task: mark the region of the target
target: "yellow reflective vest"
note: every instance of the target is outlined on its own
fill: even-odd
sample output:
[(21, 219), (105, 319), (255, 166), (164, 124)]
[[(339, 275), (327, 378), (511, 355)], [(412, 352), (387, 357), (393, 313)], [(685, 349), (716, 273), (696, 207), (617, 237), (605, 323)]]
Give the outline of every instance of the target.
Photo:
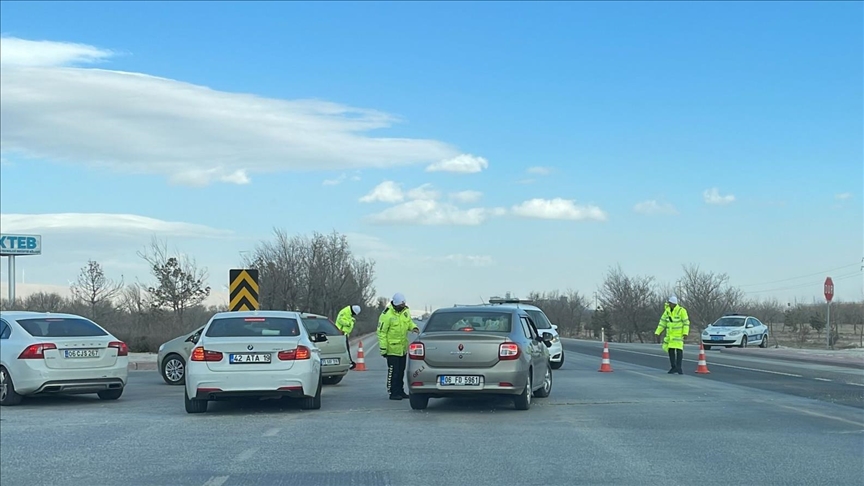
[(380, 352), (382, 356), (403, 356), (407, 354), (409, 342), (407, 334), (414, 329), (419, 329), (411, 318), (409, 308), (405, 307), (401, 312), (397, 312), (393, 307), (391, 302), (379, 317), (379, 324), (377, 330)]
[(684, 349), (684, 339), (689, 333), (690, 322), (686, 309), (679, 304), (672, 311), (670, 304), (666, 302), (664, 311), (660, 319), (658, 326), (654, 334), (659, 336), (665, 329), (666, 333), (666, 338), (664, 341), (664, 349)]
[(335, 323), (336, 327), (346, 336), (350, 336), (355, 324), (355, 318), (352, 314), (351, 306), (349, 305), (342, 309), (338, 314)]

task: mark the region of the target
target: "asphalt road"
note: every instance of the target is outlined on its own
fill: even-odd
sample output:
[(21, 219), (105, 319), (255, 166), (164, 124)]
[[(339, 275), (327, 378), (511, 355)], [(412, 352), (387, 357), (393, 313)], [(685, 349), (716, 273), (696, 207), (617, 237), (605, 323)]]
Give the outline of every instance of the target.
[(536, 400), (530, 411), (516, 411), (508, 401), (433, 400), (426, 411), (412, 411), (406, 401), (388, 401), (384, 388), (385, 364), (374, 352), (367, 355), (368, 372), (353, 372), (339, 385), (325, 388), (321, 411), (304, 411), (272, 401), (212, 404), (208, 414), (190, 415), (183, 410), (183, 388), (166, 386), (155, 371), (133, 372), (125, 395), (118, 402), (103, 402), (94, 397), (28, 399), (21, 406), (0, 408), (0, 474), (3, 486), (66, 485), (322, 486), (445, 485), (497, 486), (562, 485), (858, 485), (864, 476), (864, 419), (859, 408), (723, 382), (717, 375), (667, 375), (661, 367), (627, 363), (613, 350), (613, 373), (598, 373), (599, 354), (586, 354), (569, 352), (565, 366), (555, 372), (552, 397)]
[[(829, 365), (727, 354), (719, 350), (705, 351), (709, 374), (697, 375), (702, 379), (745, 387), (763, 392), (786, 394), (864, 409), (864, 370), (852, 367), (848, 368)], [(635, 364), (657, 370), (668, 371), (670, 364), (667, 354), (657, 344), (609, 343), (610, 357), (614, 370), (617, 363)], [(565, 351), (575, 352), (590, 356), (602, 357), (602, 342), (564, 339)], [(685, 349), (683, 367), (687, 374), (694, 375), (698, 362), (698, 346), (687, 345)], [(859, 417), (864, 417), (863, 411)]]

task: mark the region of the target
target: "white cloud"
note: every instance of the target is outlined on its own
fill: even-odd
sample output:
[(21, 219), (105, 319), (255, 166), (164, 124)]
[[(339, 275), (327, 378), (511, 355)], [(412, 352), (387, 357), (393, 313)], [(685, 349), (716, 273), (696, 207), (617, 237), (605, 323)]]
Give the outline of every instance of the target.
[(270, 99), (249, 94), (224, 92), (180, 81), (135, 73), (67, 66), (106, 60), (112, 52), (90, 46), (55, 42), (43, 43), (5, 37), (0, 40), (0, 60), (3, 64), (0, 81), (3, 97), (0, 112), (4, 123), (0, 138), (4, 155), (14, 153), (21, 157), (40, 158), (132, 173), (162, 174), (176, 184), (204, 185), (217, 181), (245, 185), (255, 173), (301, 170), (337, 170), (430, 164), (450, 171), (477, 172), (488, 165), (484, 158), (461, 154), (454, 146), (434, 140), (367, 136), (364, 132), (388, 127), (400, 120), (386, 113), (317, 100), (292, 100)]
[(416, 188), (409, 190), (406, 195), (408, 199), (417, 200), (435, 200), (440, 198), (440, 193), (432, 189), (432, 185), (427, 183), (420, 186)]
[(721, 196), (718, 188), (711, 188), (703, 192), (703, 196), (704, 200), (707, 204), (720, 205), (724, 205), (729, 204), (735, 201), (735, 196), (731, 194)]
[(404, 195), (400, 186), (400, 185), (392, 181), (384, 181), (378, 185), (370, 192), (358, 200), (365, 203), (376, 202), (395, 203), (400, 202), (404, 199)]
[(847, 200), (852, 198), (853, 197), (851, 193), (846, 192), (846, 193), (835, 194), (835, 198), (838, 200)]
[(662, 214), (669, 215), (674, 215), (679, 213), (674, 206), (668, 203), (661, 203), (655, 200), (648, 200), (636, 204), (634, 207), (634, 211), (648, 215), (658, 215)]
[(0, 40), (0, 64), (4, 67), (58, 67), (79, 64), (88, 64), (101, 62), (116, 55), (112, 51), (82, 44), (46, 41), (35, 41), (3, 36)]
[(126, 214), (94, 213), (59, 213), (55, 214), (0, 214), (0, 225), (4, 232), (15, 233), (65, 232), (70, 231), (78, 232), (85, 231), (105, 231), (113, 234), (126, 233), (153, 233), (176, 236), (199, 237), (218, 237), (231, 236), (233, 232), (226, 230), (215, 229), (204, 225), (181, 222), (171, 222), (138, 215)]
[(449, 195), (452, 200), (458, 203), (465, 203), (465, 204), (477, 202), (482, 196), (482, 192), (471, 190), (466, 190), (464, 191), (454, 192)]
[(360, 176), (355, 174), (349, 177), (347, 173), (342, 173), (335, 179), (327, 179), (322, 182), (322, 185), (327, 186), (331, 186), (338, 185), (345, 181), (350, 179), (352, 181), (357, 181), (361, 180)]
[(584, 206), (578, 205), (572, 200), (566, 200), (562, 198), (557, 198), (549, 200), (545, 199), (536, 198), (524, 202), (518, 205), (513, 206), (512, 211), (514, 215), (527, 218), (558, 220), (588, 220), (605, 221), (608, 215), (599, 207), (592, 205)]
[(415, 199), (389, 208), (369, 217), (369, 221), (375, 224), (386, 225), (412, 224), (423, 225), (447, 225), (472, 226), (484, 223), (489, 217), (502, 214), (502, 210), (482, 208), (461, 209), (454, 205), (431, 199)]
[(433, 163), (426, 168), (426, 172), (446, 172), (467, 174), (480, 172), (488, 167), (488, 162), (486, 159), (468, 154), (462, 154), (455, 157)]
[(551, 174), (552, 171), (551, 168), (536, 166), (535, 167), (531, 167), (526, 170), (530, 174), (540, 175), (543, 176)]
[(493, 265), (495, 262), (491, 256), (485, 255), (474, 255), (452, 254), (441, 257), (430, 257), (427, 259), (434, 262), (447, 263), (454, 263), (460, 267), (484, 267)]

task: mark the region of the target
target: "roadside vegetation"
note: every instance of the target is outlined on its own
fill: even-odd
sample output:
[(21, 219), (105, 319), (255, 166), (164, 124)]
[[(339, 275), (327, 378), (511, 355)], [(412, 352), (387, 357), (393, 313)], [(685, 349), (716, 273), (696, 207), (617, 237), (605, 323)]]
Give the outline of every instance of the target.
[[(563, 336), (624, 342), (655, 342), (653, 334), (666, 298), (674, 292), (689, 312), (691, 323), (690, 339), (695, 342), (703, 328), (724, 314), (732, 312), (754, 315), (771, 327), (771, 345), (824, 348), (826, 343), (826, 307), (824, 303), (789, 303), (770, 298), (750, 299), (744, 291), (729, 285), (728, 275), (706, 271), (692, 265), (684, 267), (680, 280), (667, 284), (658, 282), (651, 276), (627, 275), (620, 267), (610, 268), (602, 285), (590, 296), (571, 291), (534, 292), (522, 297), (534, 300), (545, 312)], [(35, 293), (11, 303), (7, 300), (0, 301), (0, 309), (75, 313), (93, 319), (127, 342), (133, 352), (155, 352), (160, 344), (204, 325), (213, 313), (227, 310), (227, 306), (207, 306), (203, 304), (211, 294), (208, 270), (183, 253), (169, 250), (167, 243), (154, 239), (138, 255), (150, 268), (150, 278), (145, 282), (130, 283), (108, 279), (98, 261), (86, 261), (70, 290), (69, 299), (56, 293)], [(358, 318), (355, 334), (372, 333), (389, 298), (376, 296), (374, 261), (357, 257), (352, 252), (346, 236), (335, 232), (330, 234), (292, 235), (277, 229), (270, 240), (260, 242), (254, 251), (245, 257), (242, 266), (259, 269), (260, 309), (300, 310), (334, 317), (342, 307), (359, 302), (367, 309)], [(864, 342), (864, 302), (835, 302), (831, 309), (832, 343), (835, 348), (858, 347)]]

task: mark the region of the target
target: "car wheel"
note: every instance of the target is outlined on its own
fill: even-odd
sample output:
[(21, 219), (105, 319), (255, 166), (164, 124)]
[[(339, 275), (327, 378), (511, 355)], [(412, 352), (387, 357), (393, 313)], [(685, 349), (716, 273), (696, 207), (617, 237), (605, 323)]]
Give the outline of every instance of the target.
[(760, 348), (767, 348), (768, 344), (768, 334), (766, 333), (767, 334), (763, 334), (763, 338), (760, 344), (759, 345)]
[(540, 398), (545, 398), (549, 396), (551, 392), (552, 386), (552, 372), (550, 367), (547, 367), (544, 377), (543, 386), (535, 392), (534, 391), (534, 396)]
[(551, 365), (552, 369), (560, 369), (563, 365), (565, 360), (565, 356), (562, 350), (561, 360), (558, 362), (551, 362)]
[(103, 400), (116, 400), (120, 398), (123, 393), (124, 388), (120, 388), (118, 389), (114, 389), (104, 390), (97, 392), (98, 397)]
[(0, 405), (5, 406), (12, 406), (17, 405), (22, 401), (23, 397), (15, 391), (14, 384), (11, 377), (5, 367), (0, 367)]
[(533, 370), (529, 370), (529, 372), (525, 388), (521, 394), (514, 399), (514, 405), (517, 410), (526, 410), (530, 409), (531, 403), (531, 399), (533, 394), (532, 390), (533, 386), (532, 379)]
[(188, 391), (184, 388), (184, 399), (185, 409), (187, 413), (206, 413), (208, 406), (208, 400), (190, 399), (188, 395)]
[(742, 348), (746, 348), (748, 344), (748, 339), (746, 335), (742, 337), (741, 345), (740, 343), (739, 347)]
[(323, 378), (323, 383), (326, 385), (335, 385), (341, 382), (344, 377), (344, 375), (340, 375), (342, 376), (330, 376)]
[(170, 354), (163, 360), (161, 372), (163, 379), (168, 385), (182, 385), (185, 381), (185, 360), (177, 354)]
[(315, 396), (311, 397), (305, 397), (302, 399), (301, 408), (308, 410), (317, 410), (321, 408), (321, 394), (323, 386), (323, 379), (319, 375), (319, 379), (317, 389)]
[(712, 347), (709, 345), (703, 345), (704, 349), (707, 350), (711, 350)]
[(421, 395), (409, 393), (409, 400), (411, 408), (415, 410), (423, 410), (428, 407), (429, 397), (428, 395)]

